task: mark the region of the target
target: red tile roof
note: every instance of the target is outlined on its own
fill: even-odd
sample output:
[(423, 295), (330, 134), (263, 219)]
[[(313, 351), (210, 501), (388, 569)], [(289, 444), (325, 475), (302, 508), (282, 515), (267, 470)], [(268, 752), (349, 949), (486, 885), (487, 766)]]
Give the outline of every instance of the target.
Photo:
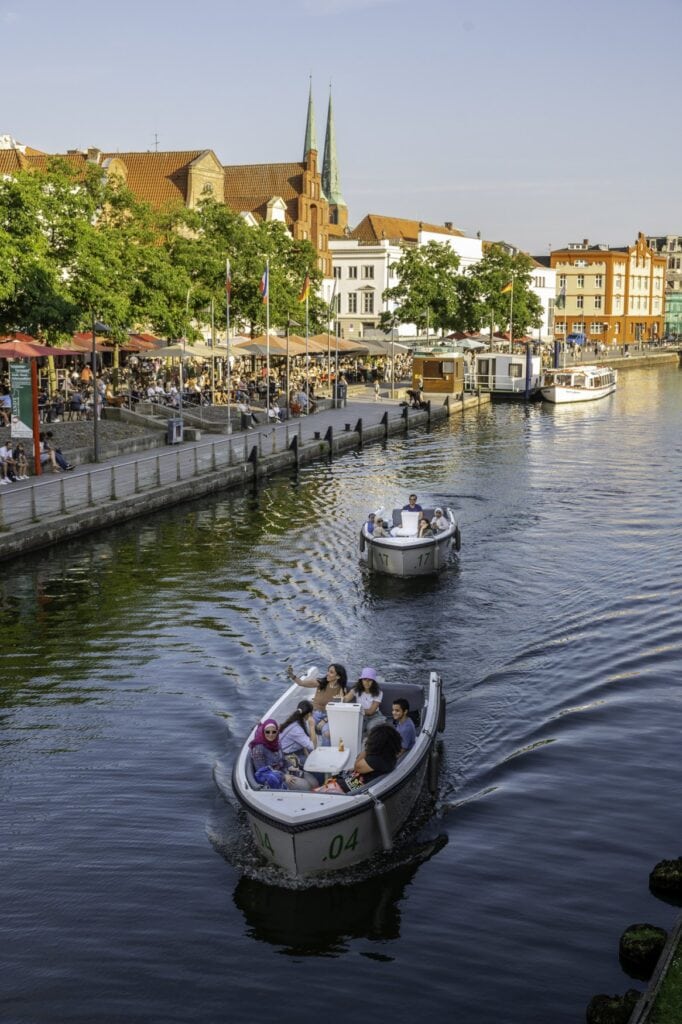
[(420, 230), (452, 236), (462, 236), (463, 232), (456, 229), (447, 228), (443, 225), (435, 225), (419, 221), (373, 214), (368, 214), (350, 233), (350, 238), (370, 243), (375, 243), (382, 240), (416, 242)]
[(302, 163), (283, 163), (279, 164), (266, 164), (225, 166), (225, 203), (236, 212), (250, 212), (259, 220), (265, 220), (268, 201), (275, 196), (281, 197), (286, 205), (286, 222), (290, 227), (298, 218), (298, 200), (303, 191), (303, 173), (306, 165)]

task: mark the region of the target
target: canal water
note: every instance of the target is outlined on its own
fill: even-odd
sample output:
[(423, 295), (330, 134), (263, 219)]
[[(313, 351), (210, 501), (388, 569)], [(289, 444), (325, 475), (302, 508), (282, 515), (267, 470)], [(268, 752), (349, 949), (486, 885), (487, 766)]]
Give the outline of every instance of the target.
[[(682, 694), (682, 372), (670, 369), (624, 372), (615, 397), (579, 408), (496, 404), (442, 426), (272, 480), (258, 492), (212, 497), (3, 567), (0, 595), (2, 649), (0, 754), (2, 902), (0, 942), (2, 1024), (150, 1024), (317, 1020), (418, 1019), (426, 1012), (465, 1024), (567, 1024), (582, 1020), (591, 995), (631, 987), (616, 958), (620, 933), (635, 920), (669, 926), (678, 910), (650, 896), (647, 875), (658, 859), (680, 855)], [(329, 887), (284, 889), (256, 857), (229, 792), (229, 769), (250, 726), (286, 684), (286, 667), (322, 666), (343, 661), (352, 675), (369, 663), (390, 680), (424, 680), (431, 668), (442, 673), (448, 705), (440, 799), (382, 864), (356, 870)], [(412, 489), (425, 501), (452, 505), (461, 520), (462, 557), (435, 581), (406, 582), (364, 577), (357, 562), (358, 527), (370, 509), (402, 503)]]

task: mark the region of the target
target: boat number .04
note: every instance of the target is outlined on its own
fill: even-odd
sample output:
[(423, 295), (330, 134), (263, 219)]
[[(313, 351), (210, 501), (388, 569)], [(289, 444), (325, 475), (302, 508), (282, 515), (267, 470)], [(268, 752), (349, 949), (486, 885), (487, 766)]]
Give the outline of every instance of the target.
[(342, 834), (338, 834), (333, 837), (330, 843), (328, 857), (333, 860), (338, 858), (344, 850), (353, 850), (356, 848), (358, 839), (358, 828), (356, 827), (347, 839)]

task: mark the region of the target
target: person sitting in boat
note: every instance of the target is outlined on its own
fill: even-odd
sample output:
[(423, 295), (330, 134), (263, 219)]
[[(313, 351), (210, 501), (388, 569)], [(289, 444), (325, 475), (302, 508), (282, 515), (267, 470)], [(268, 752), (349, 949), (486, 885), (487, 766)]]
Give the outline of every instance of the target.
[(316, 689), (312, 700), (313, 710), (313, 716), (317, 733), (320, 737), (320, 746), (330, 746), (329, 727), (326, 712), (326, 706), (332, 700), (341, 700), (346, 693), (348, 681), (346, 668), (341, 663), (331, 663), (328, 668), (325, 677), (321, 678), (297, 677), (292, 667), (288, 667), (287, 673), (289, 678), (300, 686)]
[(450, 525), (449, 520), (444, 516), (443, 509), (437, 506), (434, 511), (434, 515), (430, 523), (432, 530), (436, 533), (441, 532), (448, 529)]
[(355, 761), (352, 771), (333, 778), (323, 785), (317, 788), (315, 792), (346, 794), (371, 784), (394, 769), (401, 753), (401, 737), (393, 726), (384, 722), (371, 730), (366, 739), (364, 748)]
[(432, 537), (434, 533), (430, 522), (422, 511), (418, 524), (418, 536), (421, 538)]
[(391, 530), (386, 520), (379, 518), (375, 522), (373, 533), (373, 537), (391, 537)]
[(408, 499), (408, 503), (402, 507), (403, 512), (404, 511), (422, 512), (422, 506), (417, 503), (417, 496), (414, 494), (410, 494)]
[(290, 767), (301, 768), (306, 757), (317, 745), (312, 703), (307, 700), (301, 700), (294, 711), (282, 724), (279, 735), (281, 748)]
[(402, 756), (415, 745), (416, 739), (416, 729), (414, 723), (409, 715), (410, 708), (409, 703), (406, 698), (397, 698), (392, 705), (392, 713), (393, 725), (400, 737), (401, 743), (401, 747), (398, 757)]
[(351, 702), (360, 703), (363, 716), (363, 733), (385, 722), (384, 718), (380, 711), (380, 705), (383, 697), (383, 693), (378, 684), (375, 669), (366, 666), (362, 671), (360, 678), (354, 688), (343, 698), (344, 702)]
[(371, 511), (368, 515), (366, 525), (366, 532), (371, 535), (374, 532), (376, 520), (376, 514)]
[(311, 782), (302, 777), (302, 772), (294, 770), (287, 763), (279, 738), (279, 728), (275, 719), (267, 719), (257, 726), (253, 739), (248, 745), (257, 783), (270, 790), (303, 789), (307, 790), (311, 788)]

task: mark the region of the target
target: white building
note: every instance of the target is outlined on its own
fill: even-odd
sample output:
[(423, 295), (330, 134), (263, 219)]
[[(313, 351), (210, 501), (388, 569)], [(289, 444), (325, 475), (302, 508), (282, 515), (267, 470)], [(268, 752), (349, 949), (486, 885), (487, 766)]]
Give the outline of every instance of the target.
[[(383, 299), (383, 292), (399, 282), (392, 265), (398, 262), (405, 246), (420, 246), (432, 241), (448, 244), (460, 257), (460, 269), (464, 271), (482, 258), (481, 238), (469, 238), (448, 223), (441, 227), (411, 220), (370, 214), (364, 218), (356, 228), (343, 238), (330, 236), (329, 247), (331, 252), (335, 287), (335, 300), (341, 336), (350, 339), (359, 339), (378, 330), (381, 313), (395, 309), (395, 304)], [(414, 324), (401, 324), (397, 330), (398, 337), (414, 337), (417, 332)]]

